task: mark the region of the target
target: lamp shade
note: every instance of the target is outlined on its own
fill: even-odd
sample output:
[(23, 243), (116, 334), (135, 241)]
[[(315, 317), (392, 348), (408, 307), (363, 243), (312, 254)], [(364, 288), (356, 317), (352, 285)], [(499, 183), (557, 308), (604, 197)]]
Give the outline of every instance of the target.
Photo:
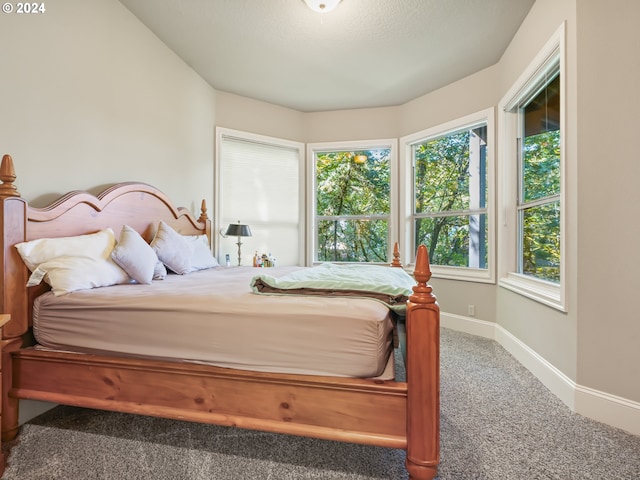
[(229, 236), (248, 237), (252, 236), (250, 228), (248, 225), (238, 223), (236, 224), (229, 224), (226, 231), (225, 235)]

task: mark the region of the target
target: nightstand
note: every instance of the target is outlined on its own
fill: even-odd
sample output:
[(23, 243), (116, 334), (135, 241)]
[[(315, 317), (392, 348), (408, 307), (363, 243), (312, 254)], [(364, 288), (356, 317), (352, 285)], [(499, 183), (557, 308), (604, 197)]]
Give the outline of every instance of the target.
[[(0, 341), (2, 338), (2, 327), (11, 319), (10, 315), (6, 314), (0, 314)], [(5, 464), (4, 461), (4, 456), (2, 452), (2, 445), (0, 439), (0, 478), (4, 471)], [(2, 345), (0, 342), (0, 387), (2, 384), (2, 366), (1, 362), (2, 356)], [(2, 403), (0, 398), (0, 425), (1, 423), (2, 407)]]

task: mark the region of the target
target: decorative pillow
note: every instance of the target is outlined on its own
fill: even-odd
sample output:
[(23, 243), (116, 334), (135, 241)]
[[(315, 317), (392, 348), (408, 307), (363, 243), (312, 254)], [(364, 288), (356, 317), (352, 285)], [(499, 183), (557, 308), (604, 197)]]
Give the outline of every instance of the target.
[(108, 228), (96, 233), (69, 237), (51, 238), (43, 238), (27, 242), (23, 242), (16, 245), (17, 250), (30, 271), (34, 271), (39, 265), (55, 258), (68, 256), (73, 257), (80, 257), (99, 258), (106, 259), (116, 245), (116, 240), (115, 235), (112, 229)]
[(118, 243), (112, 252), (111, 257), (132, 279), (141, 284), (150, 284), (154, 276), (155, 267), (158, 262), (158, 258), (155, 252), (139, 233), (128, 225), (123, 225)]
[(93, 288), (130, 282), (129, 276), (111, 259), (110, 255), (116, 243), (114, 232), (108, 228), (95, 233), (70, 237), (50, 238), (44, 238), (22, 243), (16, 245), (17, 250), (32, 274), (28, 281), (27, 286), (38, 285), (43, 279), (51, 286), (54, 295), (60, 295), (77, 290)]
[(218, 262), (212, 253), (209, 245), (209, 241), (207, 235), (190, 235), (184, 237), (192, 247), (193, 253), (190, 260), (191, 262), (191, 271), (203, 270), (219, 266)]
[(89, 289), (130, 282), (129, 275), (110, 258), (94, 258), (78, 256), (61, 256), (40, 264), (33, 272), (26, 286), (38, 285), (43, 279), (50, 285), (54, 295), (59, 296), (78, 290)]
[(155, 236), (151, 243), (151, 247), (155, 252), (159, 260), (169, 269), (178, 274), (183, 274), (191, 272), (191, 257), (193, 253), (192, 247), (186, 239), (167, 224), (161, 220)]

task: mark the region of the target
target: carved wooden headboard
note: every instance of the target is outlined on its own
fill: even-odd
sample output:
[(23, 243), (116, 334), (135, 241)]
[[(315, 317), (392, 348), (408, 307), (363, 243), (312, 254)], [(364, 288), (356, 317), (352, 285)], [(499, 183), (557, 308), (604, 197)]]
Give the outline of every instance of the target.
[(21, 197), (15, 184), (16, 177), (12, 157), (4, 154), (0, 168), (0, 222), (2, 226), (2, 254), (0, 260), (0, 280), (2, 287), (2, 295), (0, 299), (0, 313), (11, 314), (11, 320), (3, 329), (3, 340), (17, 339), (27, 331), (30, 323), (32, 301), (49, 287), (26, 287), (29, 272), (14, 246), (18, 243), (35, 239), (70, 236), (92, 233), (108, 227), (118, 236), (123, 225), (129, 225), (141, 234), (148, 242), (152, 240), (160, 219), (184, 235), (206, 234), (211, 241), (211, 222), (207, 215), (205, 201), (202, 202), (201, 215), (197, 220), (187, 209), (175, 206), (163, 192), (147, 184), (130, 182), (113, 185), (96, 196), (84, 191), (71, 191), (44, 208), (30, 207), (25, 199)]

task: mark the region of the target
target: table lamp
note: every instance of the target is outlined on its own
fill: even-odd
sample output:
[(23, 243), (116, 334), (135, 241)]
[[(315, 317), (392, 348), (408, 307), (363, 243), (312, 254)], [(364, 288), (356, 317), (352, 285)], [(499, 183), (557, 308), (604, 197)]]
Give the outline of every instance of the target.
[(238, 238), (237, 244), (238, 248), (238, 266), (242, 265), (241, 264), (241, 247), (242, 243), (241, 241), (241, 237), (249, 237), (252, 235), (249, 225), (241, 224), (239, 220), (237, 224), (229, 224), (225, 233), (225, 236), (237, 236)]

